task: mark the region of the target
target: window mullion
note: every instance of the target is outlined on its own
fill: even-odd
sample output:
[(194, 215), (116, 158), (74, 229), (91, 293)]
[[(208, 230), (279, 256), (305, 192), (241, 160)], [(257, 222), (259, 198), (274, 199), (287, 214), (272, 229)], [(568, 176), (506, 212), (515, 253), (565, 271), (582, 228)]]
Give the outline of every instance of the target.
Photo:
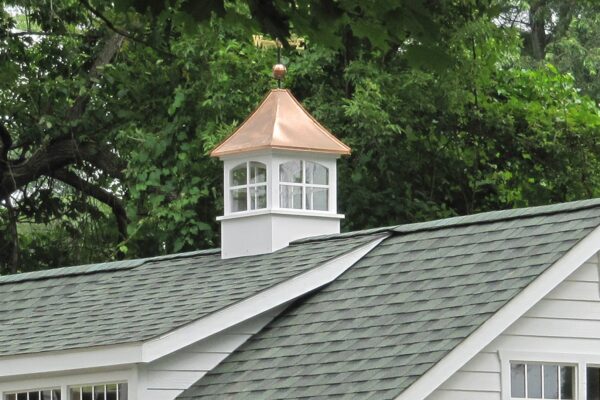
[(559, 365), (557, 369), (557, 382), (558, 396), (558, 400), (560, 400), (562, 397), (560, 380), (561, 374), (561, 370), (562, 366)]
[(540, 367), (541, 373), (541, 389), (542, 399), (545, 399), (545, 390), (544, 373), (544, 366), (543, 363)]
[(306, 183), (305, 162), (303, 159), (301, 163), (302, 173), (302, 209), (306, 210)]
[(246, 185), (245, 185), (247, 201), (247, 206), (246, 210), (251, 210), (251, 200), (250, 195), (251, 195), (249, 186), (250, 184), (250, 162), (246, 162), (246, 168), (247, 172), (246, 177)]
[(524, 364), (525, 368), (524, 367), (525, 385), (525, 399), (528, 399), (528, 370), (527, 365), (529, 364)]

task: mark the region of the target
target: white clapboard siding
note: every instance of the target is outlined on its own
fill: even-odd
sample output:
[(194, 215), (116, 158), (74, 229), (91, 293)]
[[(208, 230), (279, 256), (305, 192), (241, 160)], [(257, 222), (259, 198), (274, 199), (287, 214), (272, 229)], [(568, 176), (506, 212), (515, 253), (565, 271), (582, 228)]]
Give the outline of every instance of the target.
[(427, 398), (427, 400), (502, 400), (501, 360), (500, 354), (536, 353), (563, 354), (585, 354), (596, 353), (600, 358), (600, 292), (598, 255), (595, 255), (533, 307), (497, 338), (465, 365)]
[(281, 311), (282, 306), (253, 318), (247, 321), (208, 338), (168, 356), (159, 359), (140, 369), (140, 390), (139, 399), (150, 400), (172, 400), (184, 390), (188, 388), (196, 382), (205, 374), (217, 365), (253, 335), (259, 331)]
[(472, 392), (461, 390), (454, 390), (438, 389), (429, 396), (428, 395), (427, 400), (500, 400), (500, 392), (482, 392), (480, 391)]
[(500, 375), (496, 372), (469, 372), (461, 370), (453, 374), (452, 378), (439, 387), (441, 388), (451, 390), (486, 392), (497, 392), (501, 384), (500, 379)]

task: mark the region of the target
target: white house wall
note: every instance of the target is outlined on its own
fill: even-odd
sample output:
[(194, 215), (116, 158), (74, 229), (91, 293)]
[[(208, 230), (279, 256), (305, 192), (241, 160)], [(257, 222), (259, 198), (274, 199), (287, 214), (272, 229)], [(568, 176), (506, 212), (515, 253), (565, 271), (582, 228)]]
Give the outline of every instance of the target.
[(188, 388), (218, 364), (254, 334), (261, 330), (265, 325), (281, 312), (285, 306), (281, 306), (212, 336), (197, 343), (139, 368), (138, 400), (172, 400), (184, 390)]
[[(600, 364), (600, 290), (598, 253), (572, 274), (526, 313), (429, 396), (426, 400), (509, 400), (509, 361), (514, 360), (563, 363), (591, 363)], [(585, 371), (578, 369), (579, 399), (584, 400), (583, 393), (585, 387)], [(503, 394), (503, 387), (507, 387)]]

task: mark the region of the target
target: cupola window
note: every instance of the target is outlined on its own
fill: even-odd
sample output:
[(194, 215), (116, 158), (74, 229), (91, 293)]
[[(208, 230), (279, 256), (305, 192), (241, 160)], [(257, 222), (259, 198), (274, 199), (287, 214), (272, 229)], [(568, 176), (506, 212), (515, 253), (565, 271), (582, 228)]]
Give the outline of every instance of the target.
[(328, 211), (329, 197), (329, 182), (328, 169), (324, 166), (318, 163), (310, 161), (298, 160), (284, 163), (280, 165), (280, 208), (313, 210), (324, 211)]
[(263, 209), (267, 207), (267, 170), (265, 164), (258, 162), (246, 162), (238, 165), (231, 170), (230, 177), (231, 211), (236, 212), (251, 210)]

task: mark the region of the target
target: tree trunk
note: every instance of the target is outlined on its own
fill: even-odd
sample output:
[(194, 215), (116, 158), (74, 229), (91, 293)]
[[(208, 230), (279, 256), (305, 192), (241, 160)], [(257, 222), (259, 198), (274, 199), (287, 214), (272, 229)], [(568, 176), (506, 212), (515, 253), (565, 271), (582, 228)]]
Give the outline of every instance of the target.
[(545, 27), (546, 19), (544, 7), (545, 6), (544, 1), (535, 1), (531, 3), (529, 14), (529, 17), (531, 33), (531, 50), (533, 57), (537, 60), (543, 60), (545, 56), (545, 49), (547, 44), (547, 40)]
[(17, 226), (17, 216), (12, 206), (10, 198), (6, 198), (5, 202), (8, 214), (8, 221), (9, 225), (8, 229), (9, 239), (11, 243), (10, 246), (10, 255), (8, 258), (8, 268), (11, 274), (15, 274), (19, 270), (20, 264), (20, 249), (18, 233)]

